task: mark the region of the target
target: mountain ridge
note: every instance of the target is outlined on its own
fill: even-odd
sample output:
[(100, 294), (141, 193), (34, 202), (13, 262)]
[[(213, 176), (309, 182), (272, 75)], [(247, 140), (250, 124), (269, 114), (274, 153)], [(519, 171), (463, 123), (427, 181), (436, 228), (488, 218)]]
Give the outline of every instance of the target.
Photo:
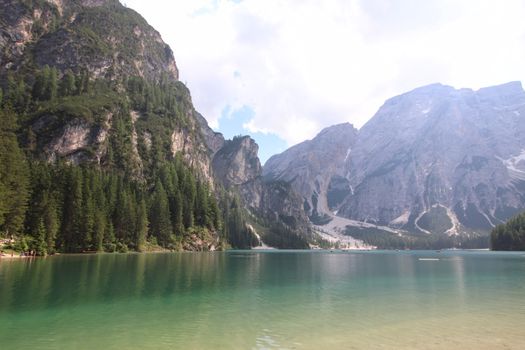
[[(317, 207), (327, 220), (333, 213), (350, 219), (425, 234), (431, 232), (448, 235), (484, 235), (494, 226), (504, 221), (513, 214), (525, 208), (524, 179), (525, 164), (522, 160), (525, 148), (525, 131), (522, 121), (525, 110), (525, 93), (520, 82), (514, 82), (478, 89), (458, 89), (438, 83), (417, 88), (386, 100), (375, 115), (359, 130), (350, 152), (337, 176), (344, 191), (338, 193), (345, 198), (338, 205)], [(302, 181), (293, 177), (294, 171), (285, 160), (289, 157), (297, 159), (307, 159), (307, 148), (301, 142), (303, 155), (294, 147), (274, 157), (264, 172), (268, 178), (287, 178), (307, 202), (312, 193)], [(304, 173), (314, 172), (311, 178), (322, 175), (317, 166), (306, 161), (301, 164)], [(315, 181), (308, 180), (310, 187), (315, 187)], [(321, 194), (327, 198), (327, 191)]]
[[(0, 116), (18, 124), (16, 128), (9, 126), (9, 142), (17, 136), (25, 158), (18, 163), (29, 164), (29, 182), (24, 185), (32, 200), (10, 190), (9, 174), (0, 176), (0, 202), (17, 202), (16, 224), (3, 224), (6, 213), (0, 204), (0, 231), (27, 238), (39, 253), (59, 251), (75, 252), (85, 250), (140, 250), (149, 245), (160, 245), (167, 249), (206, 250), (228, 247), (247, 248), (261, 244), (259, 237), (283, 248), (292, 247), (308, 248), (309, 223), (301, 212), (301, 206), (292, 204), (297, 197), (285, 186), (263, 182), (256, 143), (248, 137), (239, 143), (211, 130), (204, 117), (195, 110), (189, 89), (178, 79), (178, 70), (173, 52), (153, 27), (139, 14), (114, 0), (72, 0), (26, 1), (0, 0), (0, 7), (7, 10), (0, 13), (0, 43), (5, 48), (0, 53)], [(47, 178), (54, 173), (60, 180), (58, 184), (41, 183), (39, 178)], [(140, 210), (141, 224), (135, 224), (134, 210)], [(265, 230), (258, 236), (250, 222)], [(214, 162), (220, 154), (222, 162)]]

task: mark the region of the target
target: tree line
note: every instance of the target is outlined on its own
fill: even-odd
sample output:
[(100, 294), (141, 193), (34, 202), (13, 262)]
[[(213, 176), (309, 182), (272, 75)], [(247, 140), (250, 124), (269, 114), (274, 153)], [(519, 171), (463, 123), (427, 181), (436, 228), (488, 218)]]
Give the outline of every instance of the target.
[(491, 248), (494, 250), (517, 251), (521, 251), (525, 250), (525, 212), (512, 218), (506, 223), (495, 227), (491, 233)]
[[(156, 133), (150, 153), (142, 149), (141, 156), (147, 169), (143, 178), (137, 177), (133, 168), (131, 145), (131, 120), (129, 114), (131, 107), (142, 111), (153, 120), (159, 120), (160, 127), (172, 128), (176, 123), (184, 124), (184, 110), (190, 107), (183, 91), (176, 83), (165, 81), (157, 83), (146, 82), (139, 78), (130, 78), (123, 82), (129, 93), (115, 102), (116, 106), (107, 146), (107, 153), (101, 164), (70, 165), (59, 159), (50, 163), (39, 158), (38, 140), (28, 125), (43, 108), (69, 104), (72, 112), (93, 106), (101, 91), (110, 88), (112, 83), (91, 80), (87, 71), (60, 73), (57, 69), (45, 66), (28, 78), (9, 73), (4, 87), (0, 89), (0, 235), (17, 238), (19, 250), (32, 250), (42, 255), (63, 252), (143, 250), (146, 245), (159, 245), (168, 249), (180, 249), (184, 237), (190, 233), (217, 232), (222, 243), (228, 242), (235, 248), (248, 248), (258, 243), (246, 226), (246, 215), (238, 197), (218, 187), (213, 191), (183, 160), (181, 156), (172, 156), (167, 146), (169, 133)], [(91, 114), (99, 112), (95, 108)]]

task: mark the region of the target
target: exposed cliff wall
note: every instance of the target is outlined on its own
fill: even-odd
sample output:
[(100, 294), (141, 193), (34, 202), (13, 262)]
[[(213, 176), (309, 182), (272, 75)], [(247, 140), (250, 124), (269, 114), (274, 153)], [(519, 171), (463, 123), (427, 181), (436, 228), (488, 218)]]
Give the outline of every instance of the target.
[(172, 51), (163, 41), (159, 33), (155, 30), (136, 12), (123, 6), (117, 0), (65, 0), (24, 2), (15, 0), (0, 0), (1, 8), (10, 8), (2, 16), (2, 24), (0, 32), (0, 42), (5, 49), (0, 54), (2, 67), (15, 70), (28, 69), (38, 66), (50, 65), (62, 72), (69, 69), (76, 73), (83, 69), (87, 69), (92, 77), (117, 80), (123, 76), (140, 76), (148, 80), (159, 80), (164, 76), (178, 80), (178, 71)]
[(303, 237), (308, 237), (310, 228), (308, 219), (303, 209), (301, 197), (294, 191), (290, 185), (282, 181), (264, 181), (262, 175), (262, 168), (257, 154), (259, 146), (249, 136), (245, 136), (226, 141), (224, 145), (215, 155), (213, 159), (213, 168), (217, 178), (227, 188), (237, 191), (240, 195), (244, 204), (251, 213), (265, 220), (268, 224), (275, 223), (281, 223)]
[[(459, 233), (464, 228), (470, 230), (487, 230), (525, 207), (525, 188), (523, 180), (524, 168), (520, 161), (525, 148), (525, 93), (518, 82), (474, 91), (468, 89), (456, 90), (448, 86), (436, 85), (427, 86), (389, 100), (361, 130), (351, 158), (347, 163), (350, 181), (355, 190), (353, 195), (347, 197), (340, 213), (351, 218), (423, 231), (445, 231), (450, 234)], [(431, 223), (441, 222), (441, 230)]]
[(287, 181), (301, 194), (312, 220), (313, 208), (319, 213), (336, 210), (338, 215), (355, 220), (423, 234), (433, 233), (451, 235), (476, 232), (485, 233), (514, 214), (525, 209), (525, 94), (519, 82), (477, 90), (455, 88), (438, 84), (422, 87), (386, 101), (373, 118), (357, 133), (346, 125), (340, 125), (325, 129), (316, 138), (293, 147), (280, 155), (272, 157), (265, 165), (264, 173), (267, 178)]
[(346, 123), (330, 127), (323, 130), (313, 139), (299, 144), (278, 155), (271, 157), (265, 164), (263, 173), (265, 178), (269, 180), (278, 180), (291, 183), (293, 189), (302, 195), (304, 208), (312, 220), (320, 219), (324, 214), (338, 210), (342, 201), (351, 191), (349, 183), (345, 176), (345, 162), (349, 157), (357, 136), (357, 130), (350, 124)]
[[(33, 98), (39, 100), (38, 108), (27, 111), (29, 116), (26, 127), (30, 129), (35, 140), (34, 153), (51, 161), (62, 159), (75, 164), (89, 162), (108, 167), (124, 165), (115, 163), (114, 158), (121, 158), (130, 175), (139, 179), (147, 176), (155, 153), (160, 151), (173, 157), (180, 151), (185, 160), (213, 187), (213, 180), (209, 152), (200, 128), (200, 116), (194, 109), (189, 91), (178, 79), (178, 71), (172, 51), (162, 40), (161, 36), (137, 13), (114, 0), (63, 0), (32, 2), (1, 0), (1, 7), (8, 10), (1, 14), (0, 41), (4, 48), (0, 54), (0, 75), (4, 91), (11, 90), (9, 84), (33, 86)], [(34, 89), (43, 83), (56, 86), (44, 98)], [(62, 91), (69, 77), (71, 85), (68, 91)], [(9, 79), (17, 77), (13, 83)]]

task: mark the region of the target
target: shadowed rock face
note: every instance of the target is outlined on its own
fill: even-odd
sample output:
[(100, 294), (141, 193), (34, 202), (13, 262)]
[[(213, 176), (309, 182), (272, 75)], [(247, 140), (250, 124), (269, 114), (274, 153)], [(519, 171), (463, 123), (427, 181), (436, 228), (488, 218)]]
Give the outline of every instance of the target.
[(303, 142), (278, 155), (273, 156), (265, 163), (263, 173), (266, 180), (279, 180), (291, 183), (294, 190), (302, 195), (304, 201), (303, 205), (309, 216), (314, 217), (332, 210), (336, 210), (341, 201), (350, 191), (349, 183), (344, 176), (344, 164), (350, 155), (357, 136), (357, 131), (349, 122), (327, 128), (321, 131), (314, 139)]
[[(178, 71), (172, 51), (163, 41), (159, 33), (153, 28), (136, 12), (125, 7), (116, 0), (59, 0), (37, 1), (0, 0), (0, 25), (0, 85), (5, 91), (9, 73), (26, 74), (26, 83), (33, 84), (34, 72), (46, 66), (56, 68), (59, 80), (68, 69), (76, 76), (86, 73), (91, 81), (97, 80), (114, 83), (117, 88), (111, 102), (103, 103), (95, 110), (90, 110), (91, 117), (79, 116), (58, 108), (43, 111), (33, 115), (29, 125), (34, 133), (38, 146), (37, 155), (49, 160), (62, 159), (74, 163), (92, 162), (98, 164), (107, 155), (109, 135), (114, 131), (113, 115), (121, 113), (119, 98), (126, 99), (125, 80), (131, 77), (140, 77), (149, 84), (167, 83), (177, 85), (177, 101), (181, 118), (185, 119), (184, 125), (170, 126), (170, 147), (173, 154), (180, 152), (189, 165), (196, 169), (200, 176), (212, 185), (211, 163), (204, 137), (199, 132), (202, 117), (194, 110), (189, 90), (178, 79)], [(136, 122), (146, 118), (146, 114), (131, 110), (125, 117), (131, 124), (131, 128), (133, 177), (143, 178), (143, 161), (138, 150), (141, 143), (145, 149), (151, 150), (152, 135), (143, 121), (141, 130), (136, 129)]]
[(260, 176), (262, 170), (258, 156), (258, 145), (249, 136), (245, 136), (226, 141), (224, 145), (215, 155), (213, 162), (213, 168), (218, 178), (228, 187), (235, 185), (240, 185), (248, 182)]
[[(237, 190), (245, 206), (254, 214), (270, 222), (283, 222), (291, 229), (300, 234), (307, 235), (309, 228), (308, 219), (303, 210), (301, 197), (294, 191), (288, 183), (281, 181), (263, 181), (262, 174), (262, 169), (258, 155), (258, 146), (255, 141), (248, 136), (223, 141), (223, 146), (214, 153), (212, 164), (215, 177), (225, 188)], [(208, 135), (207, 141), (211, 152), (211, 145), (217, 144), (219, 136), (211, 134), (207, 124), (202, 124), (203, 129), (203, 135)]]
[[(421, 229), (418, 218), (427, 223), (426, 213), (446, 213), (450, 222), (448, 233), (457, 233), (465, 229), (489, 229), (495, 224), (499, 224), (511, 214), (525, 207), (523, 175), (525, 170), (520, 157), (525, 152), (525, 94), (520, 83), (509, 83), (504, 85), (473, 91), (469, 89), (456, 90), (450, 87), (437, 84), (417, 89), (406, 94), (388, 100), (377, 113), (360, 131), (354, 150), (346, 166), (348, 177), (355, 193), (347, 197), (339, 213), (350, 218), (373, 221), (382, 224)], [(430, 210), (442, 206), (446, 211)]]
[(339, 216), (415, 231), (452, 234), (471, 231), (486, 231), (515, 213), (525, 208), (525, 94), (519, 81), (476, 91), (468, 89), (456, 89), (438, 84), (423, 87), (388, 100), (368, 123), (357, 133), (348, 130), (348, 126), (341, 125), (326, 129), (335, 135), (339, 132), (345, 142), (338, 142), (337, 136), (323, 137), (324, 131), (313, 140), (300, 144), (269, 160), (264, 169), (265, 177), (289, 181), (303, 197), (308, 208), (316, 208), (319, 214), (336, 209)]
[(0, 68), (15, 70), (27, 69), (28, 64), (35, 64), (41, 67), (48, 65), (62, 71), (69, 69), (76, 72), (86, 68), (93, 78), (115, 79), (124, 76), (140, 76), (149, 80), (158, 81), (163, 78), (178, 80), (178, 71), (172, 51), (163, 41), (159, 33), (153, 28), (136, 12), (123, 6), (116, 0), (59, 0), (34, 2), (26, 4), (16, 0), (0, 0), (0, 8), (10, 9), (1, 15), (0, 46), (5, 48), (0, 54)]

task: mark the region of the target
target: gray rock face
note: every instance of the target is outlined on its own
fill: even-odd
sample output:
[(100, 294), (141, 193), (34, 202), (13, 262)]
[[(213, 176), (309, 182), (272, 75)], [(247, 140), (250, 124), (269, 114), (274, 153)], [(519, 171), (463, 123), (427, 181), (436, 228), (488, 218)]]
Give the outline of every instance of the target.
[[(318, 193), (317, 209), (319, 213), (338, 208), (338, 215), (361, 221), (414, 231), (453, 234), (485, 231), (525, 208), (525, 93), (518, 81), (506, 84), (478, 90), (459, 89), (436, 84), (416, 89), (387, 101), (351, 142), (334, 147), (331, 142), (315, 142), (321, 139), (321, 134), (313, 140), (299, 145), (268, 161), (264, 170), (265, 176), (289, 181), (309, 205), (315, 204), (307, 199)], [(344, 129), (341, 125), (334, 129)], [(349, 155), (344, 154), (351, 148)]]
[(473, 91), (469, 89), (456, 90), (439, 84), (427, 86), (388, 100), (377, 113), (360, 131), (352, 156), (346, 164), (347, 176), (355, 192), (344, 200), (340, 214), (353, 219), (432, 232), (442, 230), (450, 234), (458, 233), (464, 230), (487, 230), (506, 219), (512, 214), (524, 208), (525, 204), (522, 159), (525, 155), (525, 94), (520, 83), (510, 83), (504, 85)]
[(207, 122), (205, 118), (199, 113), (195, 111), (194, 117), (199, 125), (201, 133), (203, 137), (204, 144), (206, 144), (209, 150), (210, 158), (213, 158), (217, 152), (224, 146), (225, 140), (222, 134), (223, 133), (215, 132), (209, 127)]
[(349, 158), (357, 136), (357, 130), (349, 122), (327, 128), (321, 131), (314, 139), (303, 142), (278, 155), (273, 156), (265, 163), (263, 173), (266, 180), (279, 180), (291, 183), (293, 189), (302, 195), (306, 212), (313, 219), (329, 211), (337, 210), (340, 203), (351, 191), (348, 180), (344, 177), (345, 173), (345, 161)]
[(248, 136), (239, 137), (226, 141), (224, 145), (214, 156), (212, 165), (216, 176), (224, 183), (226, 187), (241, 185), (253, 180), (261, 175), (262, 170), (258, 156), (258, 146), (255, 141)]
[[(4, 48), (0, 54), (0, 68), (15, 70), (25, 69), (28, 64), (42, 67), (48, 65), (62, 71), (69, 69), (78, 74), (81, 68), (87, 70), (92, 78), (102, 78), (114, 80), (122, 76), (139, 76), (149, 80), (158, 81), (162, 79), (178, 80), (179, 73), (172, 50), (163, 41), (159, 33), (146, 22), (138, 13), (121, 5), (118, 0), (52, 0), (36, 2), (24, 2), (13, 0), (0, 0), (0, 8), (10, 9), (0, 15), (0, 47)], [(31, 50), (31, 59), (29, 63), (25, 58), (27, 50)], [(57, 29), (52, 29), (57, 23), (61, 23)]]
[[(291, 187), (288, 183), (281, 181), (264, 181), (262, 175), (262, 169), (258, 155), (258, 146), (255, 141), (248, 136), (237, 137), (232, 140), (223, 141), (223, 145), (214, 155), (212, 165), (215, 177), (225, 188), (234, 190), (238, 192), (246, 208), (253, 214), (269, 222), (280, 222), (301, 235), (307, 235), (309, 231), (309, 222), (302, 206), (302, 199)], [(211, 135), (209, 130), (203, 130), (203, 134), (213, 136), (205, 138), (209, 141), (217, 141), (217, 135)], [(206, 129), (208, 124), (200, 124)], [(213, 147), (209, 145), (210, 150)]]

